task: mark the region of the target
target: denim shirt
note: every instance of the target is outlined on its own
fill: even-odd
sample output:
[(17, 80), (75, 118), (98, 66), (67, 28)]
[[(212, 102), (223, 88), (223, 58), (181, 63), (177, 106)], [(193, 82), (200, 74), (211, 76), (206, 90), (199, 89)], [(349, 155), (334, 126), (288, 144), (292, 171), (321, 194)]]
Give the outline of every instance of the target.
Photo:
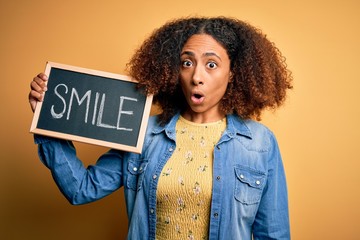
[[(277, 142), (272, 132), (261, 124), (251, 120), (242, 120), (235, 115), (228, 115), (226, 130), (214, 149), (212, 201), (211, 206), (209, 230), (209, 239), (231, 240), (272, 239), (290, 239), (287, 190), (284, 170)], [(163, 167), (176, 148), (176, 135), (175, 128), (179, 115), (175, 115), (165, 126), (158, 125), (156, 116), (150, 117), (143, 147), (142, 153), (138, 154), (116, 150), (111, 150), (101, 156), (97, 162), (86, 169), (76, 156), (75, 149), (70, 141), (56, 139), (35, 135), (35, 141), (39, 146), (39, 155), (41, 160), (51, 171), (54, 179), (61, 191), (71, 204), (83, 204), (100, 199), (123, 186), (128, 216), (128, 239), (142, 240), (155, 239), (156, 229), (156, 194), (158, 180)]]

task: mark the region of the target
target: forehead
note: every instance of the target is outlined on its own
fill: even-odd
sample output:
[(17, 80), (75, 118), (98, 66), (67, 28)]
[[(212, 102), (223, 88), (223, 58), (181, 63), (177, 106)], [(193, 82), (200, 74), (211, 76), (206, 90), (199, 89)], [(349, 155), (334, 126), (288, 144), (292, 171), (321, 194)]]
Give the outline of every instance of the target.
[(220, 55), (227, 55), (226, 49), (218, 42), (211, 36), (207, 34), (195, 34), (188, 39), (184, 46), (182, 50), (182, 52), (187, 51), (193, 52), (194, 53), (201, 54), (212, 52), (216, 53)]

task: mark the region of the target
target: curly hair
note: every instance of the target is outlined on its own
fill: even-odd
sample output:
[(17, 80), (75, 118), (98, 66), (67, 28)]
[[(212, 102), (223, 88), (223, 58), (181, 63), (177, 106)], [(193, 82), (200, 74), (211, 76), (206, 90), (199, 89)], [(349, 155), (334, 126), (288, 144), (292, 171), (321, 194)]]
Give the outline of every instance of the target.
[(187, 106), (180, 86), (179, 77), (181, 61), (180, 56), (183, 47), (188, 39), (195, 34), (207, 34), (211, 36), (225, 48), (230, 59), (230, 80), (227, 90), (220, 103), (221, 110), (227, 114), (234, 113), (244, 119), (252, 118), (260, 120), (262, 111), (266, 109), (275, 109), (284, 103), (286, 96), (287, 90), (292, 88), (292, 76), (285, 63), (285, 59), (273, 42), (269, 41), (262, 31), (243, 21), (234, 18), (222, 17), (209, 18), (203, 17), (191, 17), (170, 21), (152, 33), (134, 54), (127, 66), (130, 75), (139, 81), (138, 87), (146, 93), (154, 95), (154, 101), (162, 110), (160, 121), (165, 124), (176, 112), (185, 110)]

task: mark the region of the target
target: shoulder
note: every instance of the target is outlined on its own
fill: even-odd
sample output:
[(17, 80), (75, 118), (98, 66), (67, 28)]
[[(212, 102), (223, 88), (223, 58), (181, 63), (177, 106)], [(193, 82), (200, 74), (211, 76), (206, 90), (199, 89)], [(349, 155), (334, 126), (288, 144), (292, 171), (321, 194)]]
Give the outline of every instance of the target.
[(259, 122), (252, 120), (243, 120), (244, 124), (249, 128), (251, 132), (253, 137), (262, 137), (267, 136), (265, 137), (270, 137), (274, 136), (274, 133), (265, 125)]
[(150, 128), (150, 129), (154, 127), (159, 125), (158, 120), (158, 115), (152, 115), (154, 116), (150, 116), (148, 122), (148, 128)]
[[(250, 119), (242, 119), (235, 115), (231, 115), (229, 118), (229, 124), (233, 124), (235, 134), (240, 141), (244, 145), (249, 149), (260, 151), (269, 151), (273, 146), (275, 142), (276, 145), (276, 138), (274, 134), (268, 127), (261, 123)], [(231, 126), (228, 127), (231, 128)]]
[(152, 115), (154, 116), (150, 116), (148, 120), (147, 127), (145, 135), (145, 146), (150, 144), (153, 140), (155, 136), (163, 136), (160, 133), (164, 132), (166, 126), (161, 125), (159, 121), (159, 116), (157, 115)]
[(156, 129), (160, 126), (158, 120), (158, 116), (156, 115), (152, 116), (150, 116), (148, 120), (146, 132), (145, 136), (147, 139), (150, 135), (151, 136), (155, 129)]

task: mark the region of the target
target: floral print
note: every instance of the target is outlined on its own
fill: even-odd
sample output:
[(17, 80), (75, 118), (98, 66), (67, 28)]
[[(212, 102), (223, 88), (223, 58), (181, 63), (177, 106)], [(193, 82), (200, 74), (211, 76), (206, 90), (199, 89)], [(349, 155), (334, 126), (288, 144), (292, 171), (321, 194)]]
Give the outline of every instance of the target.
[(198, 220), (199, 214), (197, 213), (198, 214), (193, 214), (191, 217), (192, 220), (194, 221)]
[(181, 197), (177, 199), (177, 202), (178, 206), (177, 211), (183, 211), (181, 210), (185, 209), (185, 205), (184, 201)]
[(205, 147), (206, 144), (205, 141), (204, 137), (201, 137), (200, 143), (200, 147)]
[(186, 151), (185, 154), (185, 164), (187, 164), (192, 161), (193, 161), (193, 159), (192, 155), (193, 155), (191, 151)]
[(167, 171), (163, 171), (162, 174), (164, 176), (169, 176), (171, 174), (172, 168), (168, 168), (168, 169), (165, 170)]
[(184, 180), (182, 176), (179, 176), (178, 181), (180, 185), (184, 186), (185, 184), (184, 185)]
[(188, 235), (188, 239), (190, 240), (194, 240), (195, 239), (192, 231), (190, 230), (189, 229)]
[(199, 172), (202, 172), (207, 171), (205, 170), (209, 167), (206, 165), (201, 165), (198, 169)]
[(217, 143), (226, 127), (225, 120), (219, 121), (215, 123), (205, 124), (196, 124), (180, 118), (177, 124), (176, 131), (177, 143), (176, 150), (165, 165), (161, 173), (158, 184), (157, 197), (157, 224), (156, 239), (184, 239), (195, 240), (208, 238), (212, 184), (212, 167), (214, 143)]
[(200, 194), (201, 192), (201, 188), (199, 183), (197, 182), (196, 182), (194, 187), (193, 190), (196, 195)]

